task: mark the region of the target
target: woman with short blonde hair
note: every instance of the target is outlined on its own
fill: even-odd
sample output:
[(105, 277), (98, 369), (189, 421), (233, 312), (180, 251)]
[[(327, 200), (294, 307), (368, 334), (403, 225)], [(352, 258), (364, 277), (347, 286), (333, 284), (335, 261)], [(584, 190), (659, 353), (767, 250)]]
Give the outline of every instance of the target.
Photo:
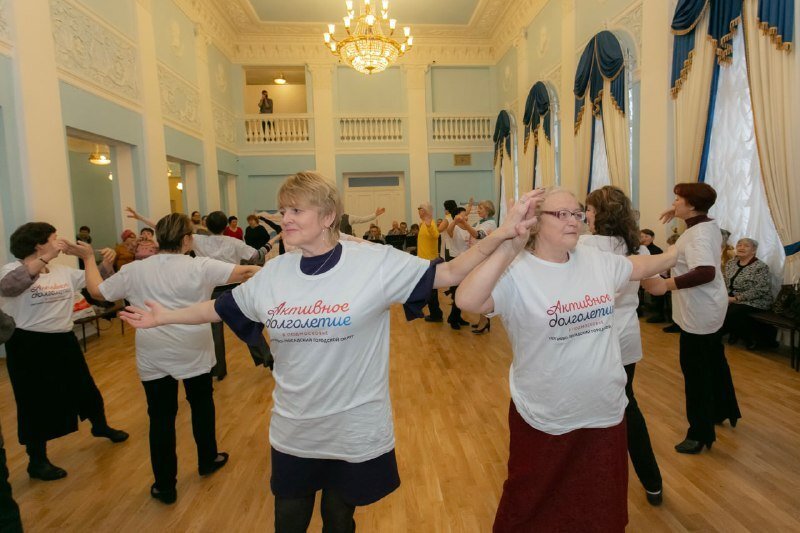
[(199, 323), (224, 320), (241, 338), (259, 334), (267, 327), (275, 355), (273, 405), (269, 435), (272, 457), (271, 489), (275, 497), (275, 530), (279, 533), (306, 530), (312, 515), (316, 492), (322, 491), (321, 511), (325, 531), (353, 531), (355, 506), (371, 504), (399, 487), (388, 380), (389, 360), (389, 308), (392, 303), (405, 303), (408, 314), (418, 317), (432, 288), (457, 285), (466, 274), (510, 239), (524, 239), (531, 221), (527, 210), (539, 193), (530, 193), (510, 211), (504, 225), (478, 245), (449, 263), (425, 260), (386, 246), (337, 240), (337, 230), (342, 208), (338, 192), (328, 180), (316, 173), (304, 172), (288, 177), (278, 193), (285, 242), (297, 249), (271, 261), (254, 278), (214, 301), (171, 311), (155, 304), (150, 310), (131, 308), (122, 316), (135, 327), (151, 327), (174, 323)]

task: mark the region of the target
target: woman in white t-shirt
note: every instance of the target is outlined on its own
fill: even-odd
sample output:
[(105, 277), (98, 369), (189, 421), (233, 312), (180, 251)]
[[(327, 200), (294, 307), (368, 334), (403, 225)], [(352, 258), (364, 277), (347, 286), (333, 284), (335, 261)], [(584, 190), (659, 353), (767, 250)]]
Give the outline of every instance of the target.
[(674, 251), (656, 256), (620, 256), (577, 244), (580, 228), (585, 215), (573, 194), (554, 188), (548, 190), (536, 213), (538, 219), (529, 236), (509, 241), (464, 279), (457, 294), (458, 306), (471, 311), (501, 315), (512, 344), (513, 356), (509, 379), (512, 399), (509, 412), (510, 442), (508, 474), (494, 524), (494, 532), (543, 531), (623, 531), (627, 522), (627, 458), (624, 416), (626, 375), (622, 366), (618, 333), (612, 326), (615, 313), (615, 296), (629, 281), (643, 279), (669, 268), (675, 261)]
[(729, 367), (725, 355), (722, 340), (722, 328), (728, 305), (728, 296), (721, 270), (722, 237), (718, 224), (706, 215), (716, 200), (716, 191), (707, 183), (681, 183), (674, 186), (675, 199), (672, 206), (661, 215), (662, 222), (667, 223), (674, 217), (685, 220), (687, 228), (675, 244), (678, 254), (678, 260), (668, 279), (663, 281), (666, 290), (672, 291), (673, 320), (680, 328), (680, 363), (685, 382), (686, 410), (689, 427), (685, 439), (674, 447), (679, 453), (698, 454), (706, 446), (709, 450), (716, 438), (715, 425), (728, 419), (734, 427), (741, 416)]
[[(462, 219), (459, 223), (459, 227), (466, 231), (469, 235), (469, 246), (474, 246), (481, 240), (493, 232), (498, 227), (494, 219), (495, 209), (493, 202), (489, 200), (485, 200), (478, 203), (477, 211), (480, 218), (478, 222), (471, 226), (467, 223), (466, 218)], [(484, 315), (480, 315), (478, 323), (473, 324), (472, 333), (479, 334), (490, 331), (491, 325), (490, 319)], [(469, 210), (465, 215), (469, 216)]]
[[(178, 407), (178, 380), (182, 381), (192, 413), (192, 428), (198, 454), (198, 469), (201, 476), (212, 474), (228, 461), (228, 453), (218, 452), (215, 431), (215, 412), (211, 372), (215, 362), (211, 329), (204, 325), (172, 325), (148, 330), (136, 330), (136, 363), (146, 396), (150, 426), (149, 435), (151, 462), (155, 480), (151, 488), (151, 496), (168, 505), (176, 500), (177, 467), (175, 423)], [(87, 287), (94, 298), (112, 301), (126, 298), (132, 305), (143, 306), (145, 300), (158, 300), (168, 307), (177, 308), (208, 300), (215, 286), (242, 282), (258, 271), (260, 267), (236, 265), (205, 257), (193, 258), (185, 254), (193, 249), (193, 225), (186, 215), (175, 213), (163, 217), (155, 227), (160, 250), (156, 255), (126, 265), (117, 273), (102, 282), (96, 268), (88, 262), (86, 271)], [(91, 258), (91, 246), (79, 244), (75, 253)]]
[[(128, 438), (128, 433), (107, 426), (103, 398), (92, 377), (73, 329), (73, 307), (75, 294), (85, 287), (85, 271), (52, 262), (70, 244), (57, 236), (55, 227), (45, 222), (31, 222), (18, 227), (10, 237), (10, 251), (18, 259), (0, 268), (0, 303), (3, 311), (14, 318), (17, 327), (6, 345), (8, 371), (17, 405), (18, 437), (20, 444), (25, 445), (29, 458), (28, 472), (30, 477), (47, 481), (61, 479), (67, 475), (66, 471), (50, 463), (46, 451), (46, 441), (77, 431), (79, 418), (91, 420), (93, 435), (121, 443)], [(102, 252), (104, 271), (113, 273), (114, 251), (105, 248)], [(84, 259), (87, 266), (96, 266), (93, 255)]]
[[(613, 325), (618, 334), (621, 351), (621, 358), (627, 377), (625, 391), (628, 402), (625, 412), (628, 451), (637, 476), (645, 489), (648, 502), (653, 505), (660, 505), (663, 498), (662, 478), (652, 447), (646, 423), (634, 394), (633, 386), (636, 364), (642, 357), (642, 344), (638, 317), (636, 311), (639, 302), (638, 293), (640, 282), (631, 280), (616, 294)], [(650, 255), (647, 248), (639, 244), (639, 231), (636, 214), (630, 200), (621, 189), (613, 186), (605, 186), (591, 192), (586, 199), (586, 219), (591, 235), (582, 235), (579, 239), (579, 244), (623, 256), (640, 255)], [(643, 279), (640, 284), (648, 291), (659, 291), (660, 285), (655, 279)]]
[(427, 261), (387, 246), (339, 241), (340, 218), (343, 210), (337, 190), (329, 180), (313, 172), (304, 172), (288, 177), (278, 192), (284, 241), (297, 249), (269, 262), (253, 279), (213, 301), (174, 311), (150, 304), (151, 311), (134, 307), (122, 315), (133, 327), (149, 327), (173, 323), (201, 323), (223, 320), (242, 338), (260, 334), (266, 324), (275, 356), (273, 406), (269, 435), (271, 447), (271, 488), (275, 496), (275, 529), (278, 533), (305, 531), (312, 516), (316, 491), (322, 490), (321, 508), (324, 531), (353, 531), (355, 507), (375, 502), (397, 488), (399, 480), (394, 450), (394, 434), (388, 382), (389, 354), (389, 308), (392, 303), (404, 302), (408, 311), (418, 318), (433, 287), (457, 285), (463, 277), (508, 239), (526, 234), (533, 220), (528, 208), (541, 193), (530, 193), (508, 213), (505, 225), (451, 262)]

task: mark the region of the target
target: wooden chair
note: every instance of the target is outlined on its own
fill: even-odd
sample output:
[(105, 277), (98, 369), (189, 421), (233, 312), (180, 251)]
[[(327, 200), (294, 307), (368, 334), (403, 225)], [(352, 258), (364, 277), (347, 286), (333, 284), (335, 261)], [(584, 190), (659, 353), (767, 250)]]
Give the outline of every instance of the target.
[[(124, 300), (115, 301), (113, 306), (105, 309), (100, 313), (93, 316), (82, 318), (74, 321), (74, 325), (80, 325), (82, 329), (82, 333), (83, 351), (86, 352), (87, 348), (86, 329), (85, 328), (86, 324), (94, 322), (98, 338), (100, 334), (99, 319), (106, 319), (110, 320), (115, 317), (118, 312), (124, 309), (125, 305)], [(124, 335), (124, 321), (120, 320), (121, 330), (121, 334)]]

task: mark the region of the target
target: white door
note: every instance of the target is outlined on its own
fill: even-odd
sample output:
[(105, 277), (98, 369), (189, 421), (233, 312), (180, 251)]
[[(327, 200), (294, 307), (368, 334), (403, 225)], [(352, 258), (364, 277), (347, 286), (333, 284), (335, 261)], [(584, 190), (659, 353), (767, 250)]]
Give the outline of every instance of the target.
[[(403, 177), (399, 172), (392, 174), (371, 174), (345, 175), (345, 213), (354, 216), (362, 216), (372, 214), (379, 207), (383, 207), (387, 211), (373, 223), (380, 227), (382, 234), (386, 234), (391, 228), (392, 221), (396, 220), (400, 222), (405, 220), (405, 195)], [(370, 223), (353, 224), (354, 236), (361, 237), (368, 231)], [(411, 221), (406, 221), (410, 225)]]

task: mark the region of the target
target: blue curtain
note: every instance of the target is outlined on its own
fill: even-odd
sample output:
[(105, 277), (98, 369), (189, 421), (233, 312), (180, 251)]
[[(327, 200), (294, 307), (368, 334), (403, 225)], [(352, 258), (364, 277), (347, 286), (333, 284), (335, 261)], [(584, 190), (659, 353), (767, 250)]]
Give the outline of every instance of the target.
[(758, 7), (758, 18), (761, 23), (766, 26), (776, 43), (783, 48), (788, 48), (793, 40), (794, 8), (794, 0), (760, 0)]
[(587, 86), (589, 90), (589, 98), (593, 106), (593, 113), (597, 116), (602, 115), (602, 107), (600, 97), (604, 79), (611, 80), (611, 96), (619, 107), (625, 112), (625, 91), (624, 56), (618, 40), (610, 31), (601, 31), (593, 37), (582, 53), (576, 72), (574, 87), (575, 103), (575, 125), (577, 126), (586, 102)]
[(542, 123), (542, 128), (546, 138), (549, 142), (551, 138), (551, 126), (550, 103), (549, 94), (544, 83), (540, 81), (534, 84), (529, 92), (526, 102), (525, 111), (523, 116), (524, 134), (524, 150), (527, 151), (530, 134)]
[(711, 37), (717, 42), (717, 49), (716, 53), (718, 62), (723, 63), (729, 61), (732, 54), (732, 40), (734, 31), (741, 21), (742, 11), (742, 0), (711, 0), (710, 5), (709, 27), (708, 34)]
[(496, 122), (493, 137), (495, 151), (494, 156), (494, 164), (497, 165), (498, 157), (502, 162), (503, 152), (503, 145), (505, 145), (505, 151), (510, 155), (511, 151), (510, 118), (507, 111), (503, 110), (499, 112)]

